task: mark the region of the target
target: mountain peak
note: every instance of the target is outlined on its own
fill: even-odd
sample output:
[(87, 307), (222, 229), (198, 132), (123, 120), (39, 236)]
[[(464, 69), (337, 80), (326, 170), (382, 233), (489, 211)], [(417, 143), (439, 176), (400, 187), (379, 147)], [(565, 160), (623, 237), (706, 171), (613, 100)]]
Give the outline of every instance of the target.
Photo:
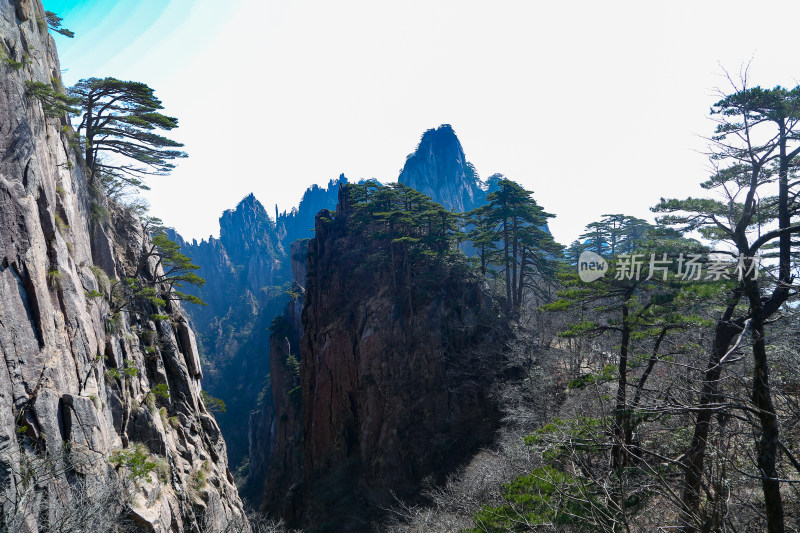
[(263, 249), (268, 254), (278, 254), (283, 253), (276, 232), (275, 223), (261, 204), (252, 193), (240, 200), (235, 209), (226, 210), (219, 219), (220, 227), (220, 239), (234, 263), (242, 265), (247, 264), (254, 250)]
[(444, 123), (437, 128), (424, 131), (416, 151), (409, 155), (398, 180), (399, 182), (425, 194), (448, 209), (461, 212), (469, 210), (482, 203), (483, 190), (474, 167), (467, 161), (461, 144), (452, 126)]

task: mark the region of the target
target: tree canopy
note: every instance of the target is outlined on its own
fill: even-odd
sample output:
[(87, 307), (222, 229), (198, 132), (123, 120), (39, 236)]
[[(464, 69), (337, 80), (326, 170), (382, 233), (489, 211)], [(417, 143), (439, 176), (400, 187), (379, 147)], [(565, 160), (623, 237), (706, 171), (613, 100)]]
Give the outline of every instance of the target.
[(546, 228), (547, 220), (553, 216), (535, 202), (532, 193), (513, 181), (505, 178), (497, 181), (497, 189), (487, 196), (488, 204), (467, 213), (467, 222), (473, 226), (467, 237), (478, 250), (482, 273), (486, 274), (488, 265), (496, 268), (505, 281), (507, 313), (519, 314), (525, 288), (535, 289), (534, 279), (554, 275), (553, 259), (561, 255), (562, 247), (555, 242)]
[(121, 184), (143, 189), (148, 188), (142, 179), (149, 175), (166, 175), (174, 168), (173, 160), (186, 157), (185, 152), (179, 150), (183, 145), (160, 134), (157, 130), (170, 131), (178, 126), (178, 119), (158, 112), (163, 108), (162, 103), (154, 94), (154, 90), (142, 82), (124, 81), (109, 77), (82, 79), (67, 92), (75, 101), (81, 112), (81, 119), (77, 129), (82, 145), (86, 162), (93, 176), (109, 186)]

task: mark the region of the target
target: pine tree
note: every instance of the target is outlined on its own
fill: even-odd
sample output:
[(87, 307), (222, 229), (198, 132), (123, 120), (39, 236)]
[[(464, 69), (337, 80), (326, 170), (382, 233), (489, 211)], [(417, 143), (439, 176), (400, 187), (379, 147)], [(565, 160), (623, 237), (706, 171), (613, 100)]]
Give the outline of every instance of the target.
[[(699, 231), (706, 236), (729, 243), (751, 269), (756, 266), (753, 256), (778, 241), (778, 272), (772, 285), (745, 275), (738, 286), (732, 289), (726, 309), (718, 321), (704, 377), (692, 442), (686, 454), (686, 461), (683, 503), (686, 516), (701, 517), (702, 481), (713, 410), (709, 406), (716, 402), (724, 360), (735, 338), (749, 330), (752, 337), (753, 367), (752, 401), (757, 410), (760, 427), (756, 439), (756, 464), (761, 477), (767, 518), (767, 530), (771, 533), (784, 532), (784, 520), (779, 475), (776, 467), (779, 432), (769, 381), (770, 372), (765, 342), (765, 323), (789, 298), (793, 280), (791, 275), (792, 235), (800, 232), (800, 225), (792, 225), (791, 217), (798, 213), (796, 202), (789, 201), (797, 182), (790, 182), (790, 175), (800, 155), (800, 86), (790, 90), (780, 87), (772, 89), (748, 88), (745, 79), (742, 86), (712, 106), (712, 114), (718, 121), (714, 136), (711, 159), (718, 169), (702, 187), (721, 194), (722, 200), (710, 198), (675, 200), (663, 200), (653, 210), (667, 214), (662, 217), (663, 222)], [(778, 197), (767, 192), (777, 173)], [(687, 521), (683, 531), (697, 531), (697, 524)], [(770, 231), (763, 231), (762, 226), (772, 221), (778, 226)], [(747, 302), (747, 310), (738, 310), (743, 300)], [(765, 288), (772, 290), (768, 297), (763, 294)]]
[(483, 273), (488, 263), (498, 267), (505, 280), (506, 310), (509, 315), (519, 315), (525, 286), (530, 286), (535, 273), (546, 271), (548, 262), (561, 253), (561, 248), (546, 230), (547, 219), (553, 216), (542, 209), (532, 197), (532, 193), (511, 180), (502, 179), (497, 182), (498, 189), (487, 196), (488, 204), (467, 214), (474, 228), (468, 236), (474, 246), (479, 248)]
[(141, 82), (123, 81), (109, 77), (83, 79), (69, 89), (68, 94), (77, 101), (82, 114), (76, 133), (81, 134), (86, 163), (94, 178), (102, 178), (113, 183), (120, 182), (135, 188), (148, 189), (143, 180), (147, 175), (165, 175), (175, 167), (171, 160), (186, 157), (184, 152), (177, 150), (182, 144), (158, 134), (156, 130), (172, 130), (178, 126), (177, 119), (159, 113), (163, 107), (161, 101), (155, 97), (153, 89)]

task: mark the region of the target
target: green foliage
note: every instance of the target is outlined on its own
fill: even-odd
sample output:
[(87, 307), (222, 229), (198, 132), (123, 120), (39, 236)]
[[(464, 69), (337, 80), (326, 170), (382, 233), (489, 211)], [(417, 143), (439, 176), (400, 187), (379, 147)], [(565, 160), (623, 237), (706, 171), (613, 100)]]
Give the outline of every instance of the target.
[(169, 320), (170, 317), (168, 315), (158, 314), (152, 314), (151, 313), (150, 318), (155, 321), (160, 321)]
[(195, 273), (200, 267), (191, 263), (191, 259), (180, 252), (180, 246), (175, 242), (169, 239), (163, 231), (159, 231), (152, 236), (152, 254), (158, 258), (157, 267), (163, 269), (163, 274), (156, 274), (155, 283), (161, 283), (167, 285), (166, 299), (179, 300), (202, 305), (207, 305), (201, 299), (195, 296), (177, 291), (185, 284), (201, 287), (206, 281)]
[(62, 18), (50, 11), (45, 11), (45, 21), (47, 26), (55, 32), (69, 38), (74, 38), (74, 32), (62, 27)]
[(151, 391), (146, 394), (144, 398), (144, 402), (148, 409), (151, 413), (155, 412), (156, 408), (156, 395)]
[(194, 470), (190, 475), (189, 480), (189, 488), (194, 491), (198, 492), (203, 490), (207, 483), (207, 476), (210, 470), (210, 465), (208, 461), (204, 461), (199, 468)]
[(300, 378), (300, 369), (301, 367), (300, 362), (294, 354), (289, 354), (284, 362), (284, 367), (288, 370), (290, 374), (296, 378)]
[(47, 281), (50, 288), (54, 290), (56, 289), (60, 289), (62, 285), (63, 274), (58, 268), (54, 267), (47, 271)]
[(580, 480), (552, 467), (546, 466), (534, 469), (530, 475), (522, 476), (503, 486), (503, 498), (506, 504), (495, 507), (485, 507), (474, 516), (475, 527), (470, 533), (482, 533), (518, 532), (539, 530), (538, 526), (581, 524), (585, 526), (592, 524), (596, 519), (597, 509), (602, 507), (602, 503), (591, 487)]
[(158, 410), (159, 416), (162, 422), (162, 425), (166, 428), (168, 424), (168, 420), (167, 411), (166, 407), (160, 407)]
[(31, 81), (26, 81), (26, 95), (39, 101), (46, 116), (52, 118), (57, 118), (62, 117), (66, 114), (74, 114), (80, 112), (75, 106), (80, 102), (75, 98), (71, 97), (55, 89), (49, 84), (41, 82)]
[(102, 293), (95, 290), (90, 290), (85, 293), (87, 298), (94, 299), (99, 298), (103, 298), (104, 295)]
[(113, 379), (119, 379), (123, 378), (126, 380), (139, 376), (140, 372), (138, 368), (135, 367), (131, 361), (125, 361), (123, 367), (113, 368), (106, 370), (106, 376)]
[(24, 54), (21, 63), (8, 56), (5, 46), (0, 42), (0, 62), (4, 63), (14, 70), (19, 70), (25, 65), (30, 63), (30, 57)]
[[(398, 183), (384, 186), (371, 182), (343, 185), (342, 193), (346, 200), (348, 217), (340, 219), (326, 218), (327, 211), (321, 211), (319, 221), (330, 220), (330, 224), (346, 223), (350, 235), (363, 245), (351, 252), (359, 266), (354, 275), (390, 277), (393, 291), (404, 311), (412, 315), (417, 304), (429, 300), (452, 275), (462, 279), (469, 274), (468, 262), (458, 247), (460, 221), (458, 215), (448, 211), (423, 194)], [(349, 257), (341, 257), (342, 262)]]
[[(69, 96), (76, 99), (82, 116), (76, 133), (85, 135), (82, 140), (86, 162), (94, 178), (103, 179), (105, 185), (121, 184), (136, 189), (146, 188), (142, 180), (146, 175), (167, 175), (174, 167), (172, 160), (187, 156), (183, 151), (175, 150), (183, 145), (154, 132), (158, 130), (171, 130), (177, 127), (177, 119), (159, 113), (163, 107), (151, 88), (144, 83), (120, 80), (109, 77), (83, 79), (68, 90)], [(113, 158), (100, 159), (103, 154), (114, 154)]]
[(57, 214), (54, 215), (55, 224), (57, 228), (62, 235), (66, 234), (69, 230), (69, 225)]
[(273, 319), (269, 328), (271, 335), (277, 338), (284, 338), (291, 337), (292, 333), (290, 324), (287, 318), (282, 314), (277, 316)]
[(118, 333), (122, 328), (122, 316), (118, 313), (113, 313), (106, 318), (105, 325), (105, 329), (106, 333), (110, 335), (114, 335)]
[(205, 406), (208, 411), (213, 412), (226, 412), (226, 406), (224, 401), (220, 399), (210, 395), (205, 390), (201, 390), (201, 398)]
[[(179, 251), (181, 247), (166, 236), (163, 228), (158, 227), (149, 246), (141, 255), (135, 276), (124, 278), (112, 285), (112, 309), (116, 312), (126, 310), (132, 305), (142, 306), (148, 304), (157, 307), (164, 307), (167, 301), (182, 301), (203, 305), (207, 305), (200, 298), (176, 290), (186, 284), (201, 286), (206, 282), (194, 272), (200, 267), (192, 264), (190, 259)], [(157, 259), (154, 275), (145, 275), (150, 269), (148, 265), (151, 257)], [(169, 319), (167, 315), (156, 313), (150, 316), (163, 320)]]
[(506, 288), (506, 312), (518, 314), (524, 297), (525, 290), (541, 293), (540, 286), (547, 285), (552, 278), (556, 260), (561, 254), (562, 248), (546, 230), (547, 220), (553, 216), (542, 209), (532, 197), (532, 193), (511, 180), (502, 178), (497, 181), (498, 189), (487, 196), (489, 203), (466, 214), (473, 229), (467, 234), (467, 238), (477, 250), (482, 274), (486, 275), (489, 270), (502, 275)]
[(152, 480), (149, 474), (159, 466), (149, 455), (144, 445), (140, 443), (134, 443), (131, 447), (121, 450), (115, 450), (110, 456), (109, 461), (116, 469), (123, 468), (128, 469), (130, 478), (137, 483), (144, 481), (150, 482)]
[(606, 365), (601, 373), (591, 373), (583, 375), (576, 379), (570, 380), (568, 384), (568, 388), (573, 389), (579, 389), (589, 384), (598, 383), (603, 383), (613, 381), (617, 373), (617, 365), (611, 364)]
[(107, 208), (100, 202), (92, 201), (90, 204), (90, 222), (93, 224), (107, 224), (110, 220), (110, 214)]
[(153, 386), (152, 391), (156, 396), (168, 401), (170, 399), (169, 388), (168, 384), (164, 383)]

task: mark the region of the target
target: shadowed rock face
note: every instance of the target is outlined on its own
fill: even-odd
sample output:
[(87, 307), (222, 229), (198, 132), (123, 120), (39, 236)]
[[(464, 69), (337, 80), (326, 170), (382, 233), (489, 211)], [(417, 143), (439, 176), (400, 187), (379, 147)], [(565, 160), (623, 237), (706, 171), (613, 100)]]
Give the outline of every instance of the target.
[(236, 467), (248, 454), (248, 429), (250, 413), (256, 406), (257, 399), (269, 371), (269, 326), (273, 317), (279, 314), (287, 301), (282, 285), (289, 277), (288, 258), (276, 230), (275, 224), (262, 205), (252, 194), (240, 201), (235, 209), (225, 211), (220, 218), (220, 238), (187, 243), (177, 234), (170, 235), (181, 245), (181, 251), (200, 267), (199, 275), (207, 281), (203, 287), (191, 287), (188, 291), (204, 300), (208, 306), (195, 306), (189, 311), (204, 358), (204, 387), (211, 395), (222, 399), (226, 403), (227, 411), (216, 415), (228, 443), (229, 461)]
[(423, 135), (415, 152), (409, 155), (398, 179), (400, 183), (425, 194), (449, 210), (464, 212), (484, 204), (486, 193), (472, 165), (467, 162), (461, 144), (450, 125), (443, 125), (438, 128), (427, 130)]
[[(272, 410), (271, 394), (263, 393), (265, 381), (270, 371), (270, 344), (268, 328), (275, 317), (281, 314), (288, 300), (285, 284), (292, 280), (290, 251), (292, 240), (313, 235), (314, 216), (321, 208), (334, 208), (339, 185), (348, 181), (341, 175), (338, 180), (330, 180), (327, 189), (314, 185), (306, 191), (298, 209), (278, 214), (276, 221), (271, 218), (261, 203), (251, 193), (233, 209), (224, 212), (220, 219), (220, 238), (188, 243), (175, 233), (169, 235), (180, 244), (183, 252), (200, 268), (199, 273), (206, 281), (205, 286), (186, 290), (203, 299), (209, 306), (196, 306), (188, 310), (198, 332), (201, 348), (206, 360), (204, 386), (209, 393), (224, 400), (228, 411), (216, 415), (228, 443), (231, 464), (238, 465), (250, 454), (249, 484), (243, 494), (255, 493), (255, 499), (260, 500), (263, 481), (260, 457), (265, 456), (259, 435), (265, 435), (269, 428), (251, 411)], [(261, 405), (257, 405), (259, 395), (267, 398)]]
[[(273, 366), (272, 384), (276, 407), (274, 427), (279, 428), (283, 416), (283, 429), (275, 432), (271, 463), (272, 475), (281, 474), (282, 491), (267, 483), (267, 506), (314, 531), (366, 531), (364, 524), (393, 503), (392, 493), (407, 499), (418, 496), (422, 479), (430, 475), (441, 479), (491, 436), (499, 417), (488, 394), (500, 356), (487, 348), (488, 324), (494, 316), (490, 300), (476, 281), (461, 279), (447, 268), (436, 272), (436, 285), (418, 301), (412, 317), (403, 308), (404, 295), (393, 293), (391, 275), (367, 269), (360, 235), (350, 231), (349, 210), (341, 205), (335, 215), (325, 210), (317, 216), (315, 236), (308, 244), (308, 261), (299, 351), (292, 346), (292, 329), (273, 336), (273, 358), (280, 349), (297, 353), (301, 360), (300, 385), (302, 413), (299, 419), (285, 388), (294, 384), (284, 369)], [(282, 439), (302, 440), (302, 459), (275, 451), (287, 448)], [(294, 325), (295, 308), (290, 305), (285, 316), (287, 324)], [(430, 272), (419, 272), (419, 284), (423, 284)]]
[[(91, 190), (83, 163), (75, 151), (66, 119), (46, 119), (39, 102), (26, 96), (25, 82), (60, 80), (60, 69), (54, 43), (47, 31), (44, 10), (39, 0), (0, 1), (0, 46), (9, 59), (20, 64), (18, 70), (8, 61), (0, 61), (0, 486), (5, 502), (0, 509), (0, 530), (37, 531), (45, 518), (73, 523), (84, 530), (101, 531), (98, 520), (114, 521), (125, 493), (133, 499), (123, 519), (136, 523), (141, 531), (222, 531), (230, 523), (241, 523), (243, 532), (249, 529), (242, 520), (242, 506), (227, 465), (226, 448), (217, 424), (201, 402), (198, 351), (180, 305), (176, 303), (160, 308), (140, 304), (112, 318), (107, 301), (108, 279), (130, 273), (148, 240), (138, 220)], [(111, 465), (113, 454), (137, 450), (159, 464), (159, 475), (132, 485), (130, 470)], [(91, 212), (110, 212), (110, 218), (91, 219)], [(201, 488), (196, 481), (199, 471), (206, 481)], [(152, 274), (154, 261), (144, 269)], [(167, 321), (152, 315), (170, 315)]]

